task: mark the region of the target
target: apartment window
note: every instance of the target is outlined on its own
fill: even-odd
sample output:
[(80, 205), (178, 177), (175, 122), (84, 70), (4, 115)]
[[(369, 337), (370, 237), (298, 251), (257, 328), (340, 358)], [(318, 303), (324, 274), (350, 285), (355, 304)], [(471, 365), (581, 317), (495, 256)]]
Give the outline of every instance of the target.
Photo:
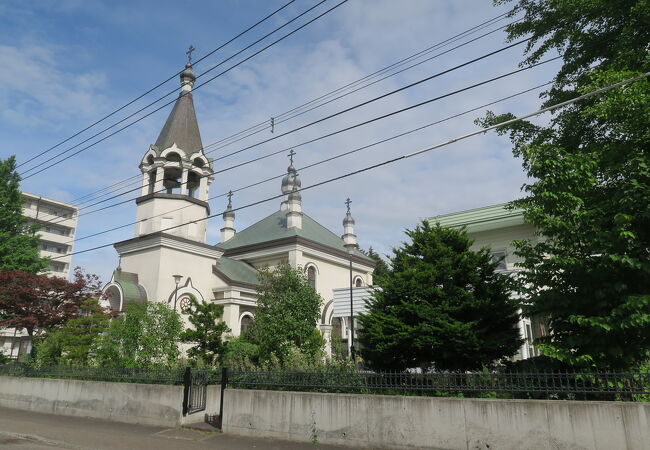
[(56, 253), (65, 253), (66, 249), (65, 247), (49, 244), (45, 243), (47, 244), (42, 244), (42, 247), (41, 247), (44, 251), (48, 251)]
[(50, 233), (59, 235), (64, 236), (68, 236), (68, 230), (57, 227), (49, 226), (43, 226), (43, 231)]
[(492, 262), (498, 263), (496, 270), (507, 270), (506, 258), (506, 254), (504, 250), (499, 252), (493, 252), (491, 256), (492, 256)]

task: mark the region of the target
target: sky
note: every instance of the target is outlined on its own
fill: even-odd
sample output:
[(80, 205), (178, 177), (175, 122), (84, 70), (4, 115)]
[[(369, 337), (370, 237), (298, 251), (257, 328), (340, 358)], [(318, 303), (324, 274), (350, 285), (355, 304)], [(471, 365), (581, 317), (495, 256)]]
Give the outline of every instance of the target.
[[(134, 119), (175, 98), (180, 85), (177, 77), (132, 105), (39, 158), (33, 157), (98, 120), (183, 69), (189, 44), (195, 46), (194, 60), (213, 50), (288, 1), (228, 0), (217, 2), (138, 1), (27, 0), (0, 4), (0, 111), (1, 159), (15, 153), (24, 179), (20, 188), (27, 192), (85, 206), (77, 198), (136, 175), (141, 158), (156, 139), (173, 105), (168, 106), (96, 145), (30, 178), (31, 167), (58, 161), (57, 155), (166, 94), (172, 94)], [(194, 100), (204, 147), (339, 88), (506, 12), (509, 5), (494, 7), (489, 0), (350, 0), (296, 33), (212, 81), (194, 89)], [(360, 246), (387, 254), (406, 239), (404, 230), (414, 228), (422, 218), (510, 201), (523, 195), (521, 188), (527, 179), (508, 139), (491, 132), (303, 192), (303, 211), (336, 233), (342, 234), (346, 198), (350, 197)], [(488, 110), (524, 114), (538, 109), (543, 88), (309, 169), (300, 168), (339, 153), (358, 148), (550, 81), (560, 65), (555, 61), (313, 143), (296, 147), (295, 165), (299, 169), (303, 187), (478, 130), (474, 121)], [(331, 132), (518, 69), (525, 46), (521, 45), (275, 140), (215, 161), (216, 171), (266, 154), (288, 148)], [(501, 30), (278, 125), (272, 135), (269, 129), (221, 148), (210, 148), (208, 156), (217, 158), (358, 104), (506, 46), (508, 36)], [(135, 221), (136, 207), (134, 200), (96, 213), (93, 209), (137, 196), (130, 194), (80, 211), (74, 252), (133, 238), (134, 225), (86, 239), (79, 238)], [(216, 175), (210, 189), (212, 214), (224, 210), (227, 200), (221, 194), (285, 172), (289, 161), (284, 153)], [(320, 1), (297, 0), (272, 18), (193, 67), (199, 75)], [(73, 264), (108, 280), (118, 261), (116, 251), (111, 246), (73, 256)], [(202, 78), (208, 79), (339, 2), (327, 0), (310, 13)], [(280, 179), (238, 192), (232, 201), (235, 207), (280, 194)], [(241, 230), (279, 209), (279, 199), (236, 212), (235, 228)], [(508, 23), (505, 17), (486, 29), (429, 54), (434, 55)], [(209, 220), (208, 243), (218, 244), (222, 218)]]

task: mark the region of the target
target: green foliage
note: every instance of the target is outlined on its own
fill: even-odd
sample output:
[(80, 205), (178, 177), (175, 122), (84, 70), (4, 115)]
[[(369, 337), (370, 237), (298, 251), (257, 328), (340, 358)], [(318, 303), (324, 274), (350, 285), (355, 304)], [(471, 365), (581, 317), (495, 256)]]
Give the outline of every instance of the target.
[(187, 352), (188, 356), (196, 361), (200, 360), (205, 364), (213, 366), (222, 360), (225, 350), (226, 345), (222, 338), (223, 334), (230, 331), (227, 325), (221, 320), (223, 313), (223, 306), (203, 301), (199, 302), (192, 296), (189, 316), (189, 320), (193, 327), (187, 329), (181, 333), (180, 338), (183, 342), (194, 344)]
[[(536, 343), (546, 355), (573, 366), (621, 369), (635, 367), (650, 356), (650, 151), (650, 83), (645, 79), (560, 109), (545, 127), (519, 122), (501, 130), (509, 135), (531, 181), (523, 187), (527, 196), (512, 205), (524, 209), (524, 216), (546, 239), (517, 243), (518, 254), (524, 258), (521, 290), (527, 297), (526, 315), (547, 317), (552, 335)], [(508, 27), (510, 40), (532, 35), (525, 63), (537, 61), (551, 49), (562, 51), (564, 62), (551, 88), (544, 96), (547, 106), (649, 71), (650, 7), (647, 0), (580, 0), (569, 2), (537, 2), (522, 0), (513, 8), (513, 14), (525, 13), (525, 19)], [(480, 123), (489, 126), (513, 116), (488, 114)]]
[(87, 299), (82, 303), (79, 317), (69, 319), (62, 328), (45, 335), (44, 339), (36, 343), (36, 365), (43, 366), (69, 365), (74, 366), (86, 366), (88, 362), (92, 347), (99, 336), (107, 330), (109, 324), (110, 314), (104, 311), (96, 299)]
[(36, 233), (37, 227), (27, 225), (27, 220), (22, 214), (23, 199), (19, 187), (20, 177), (16, 170), (15, 157), (12, 156), (5, 160), (0, 160), (0, 271), (14, 271), (18, 270), (33, 273), (39, 272), (46, 268), (47, 260), (39, 256), (39, 238)]
[(389, 267), (385, 260), (379, 254), (374, 251), (372, 247), (369, 247), (368, 251), (364, 253), (375, 261), (375, 268), (373, 272), (373, 280), (384, 276), (390, 271)]
[(165, 303), (153, 302), (137, 303), (133, 302), (128, 304), (125, 309), (125, 313), (112, 321), (106, 332), (97, 340), (94, 350), (94, 363), (99, 366), (108, 367), (164, 368), (173, 367), (178, 363), (179, 351), (177, 344), (182, 330), (182, 322), (177, 312), (171, 309)]
[(302, 270), (293, 268), (285, 263), (272, 270), (263, 268), (259, 273), (261, 283), (256, 312), (246, 339), (258, 346), (258, 355), (260, 362), (276, 362), (283, 368), (296, 351), (303, 354), (305, 358), (312, 360), (322, 357), (324, 340), (315, 326), (320, 316), (320, 308), (322, 300), (315, 290), (309, 286), (308, 281)]
[(363, 327), (360, 336), (361, 354), (373, 369), (402, 370), (415, 367), (455, 370), (478, 369), (515, 353), (521, 344), (516, 325), (518, 321), (517, 305), (510, 299), (509, 277), (495, 272), (496, 263), (492, 263), (488, 248), (476, 252), (469, 249), (472, 243), (463, 230), (450, 229), (424, 221), (414, 229), (405, 231), (411, 241), (394, 250), (389, 273), (377, 281), (380, 288), (374, 292), (368, 312), (359, 318)]
[(258, 346), (249, 341), (244, 337), (235, 337), (227, 341), (226, 350), (223, 360), (223, 365), (232, 369), (245, 370), (253, 370), (258, 368), (259, 352)]

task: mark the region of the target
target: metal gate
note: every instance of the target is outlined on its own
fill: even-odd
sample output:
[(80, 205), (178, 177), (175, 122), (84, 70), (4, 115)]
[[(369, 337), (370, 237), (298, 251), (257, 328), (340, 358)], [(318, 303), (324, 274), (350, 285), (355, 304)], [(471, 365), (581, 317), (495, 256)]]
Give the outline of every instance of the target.
[(207, 389), (209, 374), (208, 370), (193, 370), (188, 367), (185, 370), (183, 378), (184, 389), (183, 404), (183, 415), (189, 414), (204, 410), (206, 409)]

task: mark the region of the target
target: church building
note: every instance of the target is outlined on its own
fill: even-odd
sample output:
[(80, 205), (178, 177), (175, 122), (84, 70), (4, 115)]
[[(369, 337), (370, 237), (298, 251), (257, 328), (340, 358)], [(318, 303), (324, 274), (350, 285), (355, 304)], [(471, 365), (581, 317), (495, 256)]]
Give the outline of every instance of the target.
[(214, 161), (205, 156), (193, 102), (192, 89), (196, 77), (189, 62), (181, 75), (181, 92), (156, 142), (145, 153), (139, 165), (142, 175), (141, 195), (135, 200), (137, 222), (134, 238), (113, 244), (119, 255), (119, 263), (104, 291), (113, 309), (121, 312), (128, 302), (162, 301), (179, 312), (188, 326), (187, 316), (190, 297), (223, 305), (225, 321), (235, 337), (248, 326), (255, 315), (258, 293), (258, 269), (285, 263), (305, 271), (309, 281), (323, 299), (321, 315), (318, 326), (327, 340), (348, 338), (348, 317), (333, 317), (334, 289), (349, 288), (351, 282), (355, 291), (364, 290), (372, 284), (373, 260), (359, 251), (349, 206), (343, 221), (342, 237), (330, 231), (303, 211), (299, 176), (293, 165), (293, 157), (281, 184), (283, 198), (278, 210), (241, 231), (237, 232), (231, 194), (224, 214), (220, 243), (206, 243), (209, 209), (209, 187), (214, 181)]

